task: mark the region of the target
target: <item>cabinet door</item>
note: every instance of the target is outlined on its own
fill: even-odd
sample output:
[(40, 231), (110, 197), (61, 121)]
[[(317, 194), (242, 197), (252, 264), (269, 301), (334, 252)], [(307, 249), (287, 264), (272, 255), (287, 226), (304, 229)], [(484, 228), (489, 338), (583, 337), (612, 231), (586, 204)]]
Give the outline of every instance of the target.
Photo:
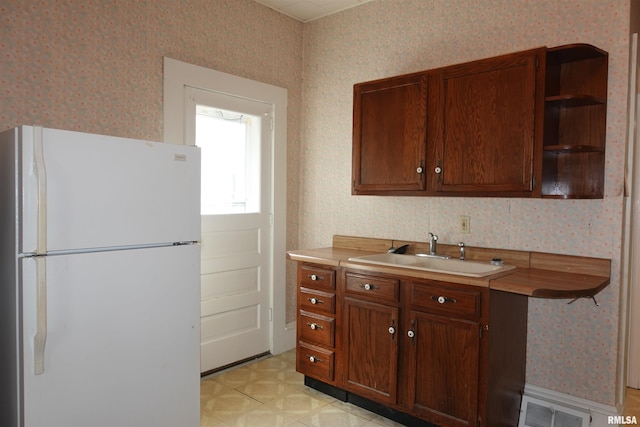
[(414, 74), (354, 85), (353, 148), (353, 194), (369, 194), (388, 193), (392, 191), (425, 191), (425, 177), (423, 170), (426, 160), (426, 115), (427, 81), (426, 74)]
[(542, 124), (543, 86), (544, 73), (539, 64), (544, 58), (544, 49), (526, 51), (449, 67), (442, 69), (433, 90), (438, 92), (434, 98), (438, 105), (434, 107), (433, 121), (429, 126), (435, 151), (429, 166), (433, 190), (455, 194), (470, 193), (477, 195), (497, 193), (508, 195), (531, 195), (534, 190), (540, 195), (539, 185), (534, 189), (534, 178), (538, 181), (541, 174), (541, 158), (542, 136), (538, 128)]
[(397, 307), (358, 300), (346, 297), (344, 301), (344, 332), (343, 337), (345, 348), (343, 364), (345, 368), (344, 388), (366, 398), (385, 404), (395, 404), (396, 400), (397, 368), (397, 331), (398, 311)]
[(408, 406), (416, 415), (438, 424), (450, 426), (475, 426), (477, 421), (478, 401), (480, 332), (479, 323), (471, 321), (454, 319), (415, 311), (410, 311), (408, 326), (413, 335), (412, 339), (405, 333), (407, 369), (407, 384)]

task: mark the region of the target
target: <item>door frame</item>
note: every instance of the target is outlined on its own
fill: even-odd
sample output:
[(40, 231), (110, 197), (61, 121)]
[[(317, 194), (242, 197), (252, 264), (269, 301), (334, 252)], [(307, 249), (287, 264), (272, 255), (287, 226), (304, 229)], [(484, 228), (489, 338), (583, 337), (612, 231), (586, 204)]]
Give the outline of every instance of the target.
[(271, 191), (272, 195), (271, 212), (271, 266), (272, 274), (269, 281), (271, 318), (270, 329), (270, 350), (272, 354), (278, 354), (295, 347), (295, 329), (286, 326), (286, 198), (287, 90), (279, 87), (164, 57), (164, 85), (163, 90), (164, 142), (185, 145), (185, 88), (190, 87), (213, 91), (263, 102), (274, 105), (273, 122), (273, 142), (271, 156)]
[[(627, 175), (628, 194), (626, 194), (625, 215), (627, 219), (625, 223), (625, 258), (627, 270), (622, 272), (627, 282), (627, 289), (623, 289), (623, 298), (622, 305), (625, 309), (627, 324), (623, 326), (623, 330), (626, 334), (622, 342), (627, 344), (629, 348), (622, 347), (623, 357), (626, 357), (626, 376), (622, 381), (623, 385), (640, 389), (640, 263), (631, 262), (640, 254), (640, 174), (636, 171), (640, 163), (640, 130), (637, 126), (640, 122), (640, 111), (639, 107), (640, 89), (638, 84), (640, 64), (640, 59), (638, 41), (638, 33), (632, 33), (630, 39), (630, 65), (628, 119)], [(620, 393), (624, 396), (624, 389)]]

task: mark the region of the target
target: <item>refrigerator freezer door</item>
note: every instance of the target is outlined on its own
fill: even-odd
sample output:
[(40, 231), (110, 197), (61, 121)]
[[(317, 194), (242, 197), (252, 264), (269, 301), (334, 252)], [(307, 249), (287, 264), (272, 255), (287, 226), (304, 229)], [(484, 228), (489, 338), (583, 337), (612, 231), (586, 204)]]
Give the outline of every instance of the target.
[[(42, 128), (42, 162), (38, 162), (38, 128), (20, 127), (21, 149), (20, 169), (21, 179), (21, 212), (22, 224), (21, 253), (35, 253), (38, 245), (38, 213), (46, 216), (45, 227), (47, 252), (79, 250), (200, 240), (200, 151), (195, 147), (128, 139)], [(43, 183), (37, 179), (46, 174), (46, 199), (38, 198)]]
[(22, 258), (23, 374), (24, 427), (114, 427), (194, 427), (199, 426), (199, 245), (151, 248), (52, 256), (46, 256), (47, 296), (47, 334), (44, 352), (44, 373), (34, 375), (34, 338), (37, 327), (36, 262), (33, 258)]

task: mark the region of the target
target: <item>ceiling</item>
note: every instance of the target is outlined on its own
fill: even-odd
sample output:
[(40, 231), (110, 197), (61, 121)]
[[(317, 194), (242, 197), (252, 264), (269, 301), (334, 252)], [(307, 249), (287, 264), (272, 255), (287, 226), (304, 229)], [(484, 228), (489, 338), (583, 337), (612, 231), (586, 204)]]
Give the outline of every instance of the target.
[(255, 0), (255, 1), (302, 22), (307, 22), (336, 13), (340, 11), (364, 4), (374, 0)]

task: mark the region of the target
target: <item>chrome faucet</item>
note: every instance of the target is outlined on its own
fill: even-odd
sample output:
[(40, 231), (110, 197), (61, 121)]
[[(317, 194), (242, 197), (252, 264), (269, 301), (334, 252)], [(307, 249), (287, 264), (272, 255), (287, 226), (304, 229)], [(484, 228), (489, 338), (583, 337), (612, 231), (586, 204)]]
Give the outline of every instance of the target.
[(432, 258), (445, 259), (450, 259), (450, 256), (446, 255), (437, 255), (437, 244), (438, 236), (430, 232), (428, 233), (429, 245), (429, 253), (415, 253), (415, 256)]
[(428, 233), (429, 243), (429, 255), (436, 255), (437, 251), (437, 244), (438, 236), (430, 232)]
[(465, 260), (465, 246), (464, 242), (459, 242), (458, 244), (460, 252), (460, 254), (459, 259), (463, 261)]

